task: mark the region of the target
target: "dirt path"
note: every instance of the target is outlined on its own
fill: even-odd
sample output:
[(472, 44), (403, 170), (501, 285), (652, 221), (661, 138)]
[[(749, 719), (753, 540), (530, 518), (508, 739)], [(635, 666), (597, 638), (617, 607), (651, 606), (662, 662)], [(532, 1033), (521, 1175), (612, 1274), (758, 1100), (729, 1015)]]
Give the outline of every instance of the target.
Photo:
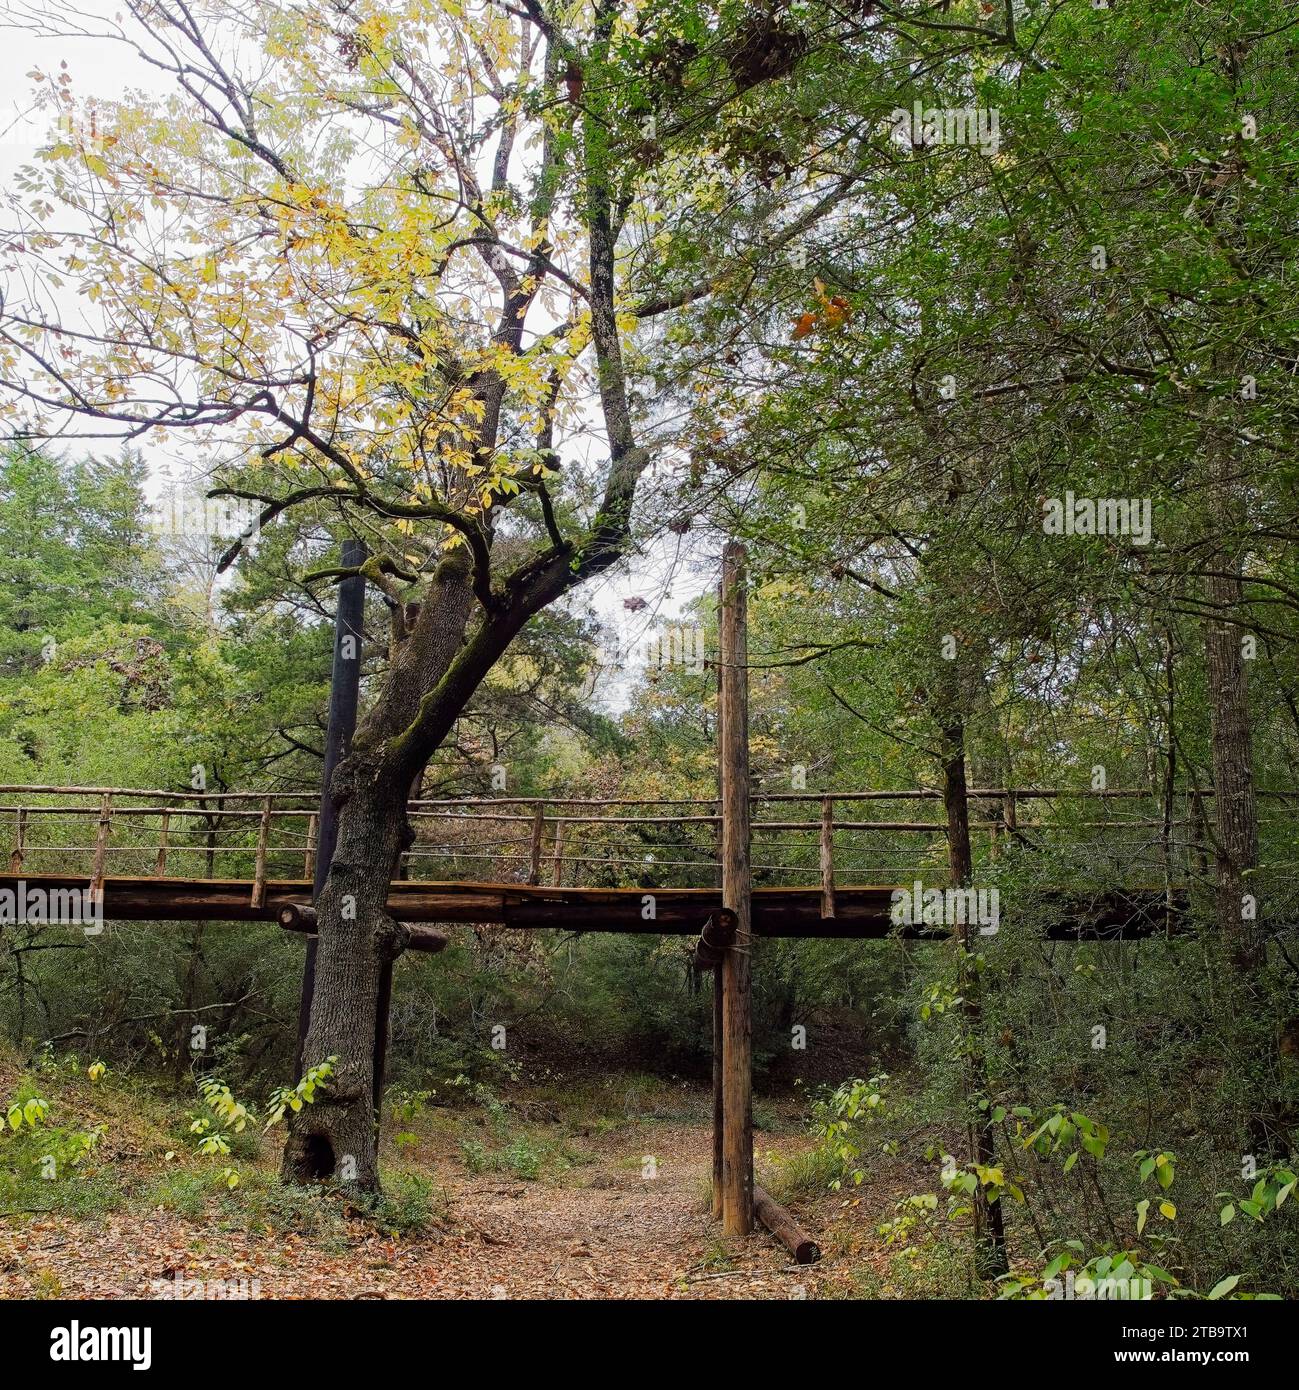
[[(655, 1125), (635, 1134), (606, 1135), (591, 1141), (589, 1159), (557, 1181), (523, 1181), (505, 1174), (467, 1172), (462, 1165), (436, 1164), (448, 1200), (445, 1229), (392, 1240), (355, 1221), (342, 1242), (278, 1231), (272, 1221), (250, 1222), (242, 1229), (213, 1210), (194, 1221), (160, 1209), (140, 1212), (127, 1208), (78, 1222), (54, 1214), (0, 1227), (0, 1297), (153, 1297), (175, 1293), (175, 1280), (256, 1281), (262, 1298), (636, 1298), (815, 1298), (830, 1271), (824, 1266), (798, 1268), (764, 1232), (729, 1250), (706, 1211), (704, 1197), (711, 1153), (708, 1129), (693, 1125)], [(653, 1167), (631, 1145), (653, 1149)], [(798, 1142), (773, 1138), (767, 1147)]]

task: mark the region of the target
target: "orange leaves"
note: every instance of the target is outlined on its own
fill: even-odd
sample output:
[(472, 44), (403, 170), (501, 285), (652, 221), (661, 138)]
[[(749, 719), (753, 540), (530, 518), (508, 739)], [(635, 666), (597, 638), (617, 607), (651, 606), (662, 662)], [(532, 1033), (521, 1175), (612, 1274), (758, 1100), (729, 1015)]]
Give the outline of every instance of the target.
[(846, 323), (852, 312), (851, 307), (841, 296), (835, 296), (830, 300), (823, 316), (825, 325), (829, 329), (837, 328)]
[(828, 295), (826, 285), (819, 278), (814, 280), (814, 289), (818, 305), (817, 309), (806, 311), (795, 320), (792, 336), (795, 340), (799, 340), (818, 330), (829, 331), (840, 328), (851, 318), (853, 310), (847, 299), (839, 295)]

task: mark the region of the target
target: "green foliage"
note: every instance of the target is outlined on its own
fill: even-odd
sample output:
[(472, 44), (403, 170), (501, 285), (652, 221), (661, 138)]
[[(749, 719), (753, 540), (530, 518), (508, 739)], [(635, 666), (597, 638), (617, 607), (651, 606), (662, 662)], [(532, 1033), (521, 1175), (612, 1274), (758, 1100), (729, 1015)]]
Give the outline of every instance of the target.
[(360, 1213), (376, 1226), (394, 1236), (417, 1236), (442, 1222), (445, 1207), (436, 1196), (431, 1181), (417, 1173), (401, 1171), (385, 1175), (384, 1190), (381, 1196), (352, 1199)]
[(1131, 1250), (1106, 1250), (1087, 1259), (1084, 1244), (1076, 1240), (1059, 1242), (1059, 1249), (1037, 1276), (1009, 1276), (1000, 1281), (1000, 1299), (1039, 1301), (1049, 1299), (1111, 1300), (1132, 1301), (1148, 1300), (1160, 1293), (1182, 1292), (1177, 1279), (1166, 1270), (1145, 1260), (1139, 1252)]
[[(1295, 1190), (1296, 1175), (1292, 1167), (1276, 1164), (1267, 1167), (1259, 1176), (1247, 1197), (1228, 1202), (1220, 1211), (1220, 1224), (1226, 1226), (1235, 1218), (1237, 1211), (1259, 1224), (1267, 1217), (1278, 1212)], [(1233, 1194), (1220, 1191), (1218, 1198), (1231, 1198)]]
[(38, 1092), (32, 1079), (24, 1079), (13, 1099), (2, 1106), (5, 1123), (0, 1126), (0, 1208), (21, 1211), (64, 1209), (79, 1215), (112, 1208), (120, 1195), (110, 1176), (96, 1170), (90, 1162), (109, 1129), (104, 1122), (81, 1128), (50, 1122), (56, 1108)]
[[(234, 1149), (238, 1138), (257, 1118), (255, 1110), (236, 1099), (228, 1085), (217, 1077), (203, 1077), (196, 1083), (199, 1093), (210, 1114), (191, 1115), (188, 1129), (199, 1154), (209, 1157), (228, 1156)], [(317, 1092), (327, 1085), (337, 1058), (332, 1057), (307, 1069), (296, 1086), (273, 1089), (267, 1103), (263, 1133), (279, 1122), (287, 1111), (297, 1112), (315, 1100)], [(231, 1190), (241, 1182), (240, 1173), (228, 1164), (220, 1170), (216, 1180)]]
[(264, 1129), (268, 1130), (282, 1119), (286, 1111), (297, 1113), (307, 1104), (313, 1103), (317, 1090), (326, 1086), (338, 1060), (337, 1056), (331, 1056), (324, 1061), (306, 1068), (301, 1079), (293, 1087), (282, 1087), (272, 1092), (267, 1104), (267, 1117)]
[(885, 1107), (884, 1088), (890, 1077), (881, 1072), (867, 1080), (858, 1079), (843, 1084), (827, 1096), (814, 1102), (812, 1114), (814, 1131), (817, 1135), (820, 1149), (839, 1169), (830, 1185), (837, 1190), (845, 1178), (858, 1186), (863, 1180), (866, 1172), (856, 1164), (862, 1152), (857, 1136), (857, 1127), (862, 1120)]

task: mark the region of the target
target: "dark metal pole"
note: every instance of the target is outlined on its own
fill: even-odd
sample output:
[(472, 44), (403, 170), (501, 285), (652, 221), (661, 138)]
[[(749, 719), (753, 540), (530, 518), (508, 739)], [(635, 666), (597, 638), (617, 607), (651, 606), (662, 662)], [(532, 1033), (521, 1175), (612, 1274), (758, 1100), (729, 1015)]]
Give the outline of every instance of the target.
[[(375, 1116), (379, 1114), (385, 1082), (386, 1061), (390, 1032), (390, 1015), (394, 960), (390, 958), (382, 965), (377, 992), (376, 1029), (372, 1083), (372, 1095)], [(423, 770), (416, 774), (408, 791), (408, 800), (417, 800), (422, 786), (423, 774)], [(399, 860), (397, 878), (404, 880), (409, 878), (409, 859), (404, 853)]]
[[(342, 580), (339, 585), (329, 709), (322, 776), (317, 850), (313, 888), (313, 904), (319, 897), (326, 882), (337, 839), (337, 813), (329, 790), (336, 766), (349, 750), (357, 719), (361, 665), (365, 579), (359, 575)], [(295, 1077), (301, 1079), (315, 980), (318, 938), (313, 934), (307, 937), (301, 995)], [(350, 538), (343, 542), (341, 564), (345, 567), (359, 567), (368, 556), (364, 543)]]

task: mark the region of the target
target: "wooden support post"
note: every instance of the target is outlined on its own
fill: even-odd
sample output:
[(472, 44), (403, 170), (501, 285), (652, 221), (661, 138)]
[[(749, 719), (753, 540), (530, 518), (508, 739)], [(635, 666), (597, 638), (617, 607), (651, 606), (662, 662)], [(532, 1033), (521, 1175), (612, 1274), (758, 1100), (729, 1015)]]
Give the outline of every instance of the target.
[(822, 905), (821, 914), (823, 919), (833, 919), (835, 915), (834, 875), (833, 870), (833, 799), (827, 796), (822, 799), (822, 808), (820, 838), (820, 867), (822, 890)]
[(719, 755), (721, 784), (723, 902), (736, 916), (736, 937), (721, 966), (722, 988), (723, 1141), (722, 1220), (725, 1234), (734, 1237), (748, 1236), (753, 1222), (751, 952), (751, 821), (748, 736), (745, 550), (739, 543), (729, 542), (723, 552), (720, 605)]
[[(409, 935), (405, 950), (431, 954), (438, 953), (445, 949), (450, 940), (446, 934), (426, 925), (415, 923), (402, 923)], [(317, 920), (315, 908), (309, 905), (292, 903), (282, 907), (277, 914), (278, 925), (287, 930), (309, 934), (315, 933), (317, 929)]]
[(317, 929), (317, 916), (315, 908), (308, 904), (290, 903), (278, 910), (277, 919), (281, 927), (288, 930), (306, 933), (315, 933)]
[(25, 839), (27, 820), (27, 812), (26, 808), (19, 807), (16, 814), (16, 838), (10, 861), (10, 872), (14, 874), (19, 873), (22, 869), (25, 856)]
[(565, 825), (564, 819), (556, 819), (553, 848), (552, 886), (558, 887), (562, 885), (563, 850)]
[(380, 1122), (381, 1106), (386, 1074), (386, 1060), (390, 1034), (390, 1019), (394, 960), (390, 958), (384, 964), (380, 973), (376, 996), (375, 1043), (372, 1071), (372, 1095), (373, 1111), (376, 1127)]
[[(339, 584), (329, 708), (322, 775), (318, 842), (313, 884), (313, 901), (319, 898), (327, 877), (337, 838), (337, 808), (329, 791), (336, 765), (348, 753), (357, 721), (366, 579), (358, 573), (343, 580)], [(295, 1079), (301, 1078), (315, 979), (318, 944), (314, 935), (307, 938), (300, 998), (298, 1036), (295, 1064)], [(360, 568), (368, 554), (363, 542), (349, 538), (342, 543), (342, 566)]]
[(112, 793), (104, 793), (102, 797), (92, 869), (91, 892), (92, 899), (102, 897), (111, 822)]
[(254, 908), (263, 906), (266, 885), (267, 855), (272, 807), (271, 799), (267, 797), (264, 801), (259, 823), (253, 890), (251, 903)]
[(544, 812), (544, 805), (538, 804), (535, 811), (531, 830), (530, 865), (527, 880), (528, 885), (538, 885), (540, 881), (540, 867), (545, 825)]
[(723, 1169), (724, 1165), (723, 1138), (725, 1121), (724, 1112), (723, 1027), (722, 972), (720, 968), (712, 971), (712, 1165), (711, 1212), (713, 1219), (721, 1221), (723, 1213)]
[[(724, 1103), (722, 971), (719, 965), (712, 973), (712, 1158), (711, 1213), (713, 1220), (721, 1221), (722, 1214)], [(718, 749), (716, 772), (717, 799), (713, 805), (716, 814), (712, 826), (715, 867), (714, 886), (720, 890), (722, 886), (722, 822), (721, 818), (720, 717), (721, 710), (719, 665), (719, 693), (716, 737)]]

